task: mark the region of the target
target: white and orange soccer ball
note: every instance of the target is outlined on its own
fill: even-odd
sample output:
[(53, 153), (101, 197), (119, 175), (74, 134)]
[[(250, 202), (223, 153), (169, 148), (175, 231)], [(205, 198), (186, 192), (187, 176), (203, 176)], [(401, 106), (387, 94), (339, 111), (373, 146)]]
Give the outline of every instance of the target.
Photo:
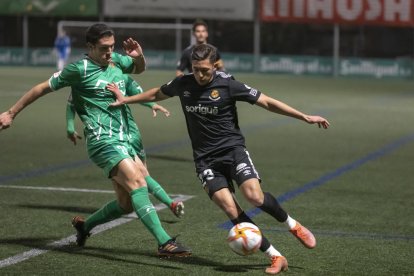
[(227, 241), (231, 249), (236, 253), (243, 256), (249, 255), (254, 253), (260, 248), (262, 240), (262, 235), (260, 229), (256, 225), (247, 222), (243, 222), (233, 226), (228, 234)]

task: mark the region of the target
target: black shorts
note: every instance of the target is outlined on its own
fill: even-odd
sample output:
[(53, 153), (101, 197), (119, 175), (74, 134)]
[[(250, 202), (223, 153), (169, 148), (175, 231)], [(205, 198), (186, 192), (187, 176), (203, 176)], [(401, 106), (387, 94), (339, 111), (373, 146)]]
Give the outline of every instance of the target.
[(256, 178), (260, 181), (259, 175), (255, 168), (247, 150), (243, 146), (232, 150), (220, 156), (216, 156), (213, 158), (207, 158), (196, 162), (196, 171), (204, 189), (206, 189), (210, 198), (212, 197), (215, 192), (224, 188), (229, 188), (231, 192), (235, 191), (233, 184), (233, 179), (238, 186), (239, 186), (248, 179)]

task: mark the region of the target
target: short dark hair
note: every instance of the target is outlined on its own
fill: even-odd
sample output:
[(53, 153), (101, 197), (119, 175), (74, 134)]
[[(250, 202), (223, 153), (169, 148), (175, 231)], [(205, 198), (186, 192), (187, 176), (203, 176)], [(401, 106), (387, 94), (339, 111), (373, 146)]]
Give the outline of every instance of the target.
[(200, 19), (196, 20), (193, 24), (192, 29), (193, 32), (195, 32), (195, 29), (199, 26), (204, 26), (208, 32), (208, 26), (206, 22)]
[(86, 30), (86, 41), (87, 43), (96, 44), (99, 39), (106, 36), (114, 36), (114, 31), (109, 27), (105, 24), (99, 23), (92, 25)]
[(209, 44), (201, 44), (194, 46), (191, 56), (191, 60), (194, 61), (199, 61), (207, 59), (213, 64), (217, 61), (217, 52), (215, 47)]

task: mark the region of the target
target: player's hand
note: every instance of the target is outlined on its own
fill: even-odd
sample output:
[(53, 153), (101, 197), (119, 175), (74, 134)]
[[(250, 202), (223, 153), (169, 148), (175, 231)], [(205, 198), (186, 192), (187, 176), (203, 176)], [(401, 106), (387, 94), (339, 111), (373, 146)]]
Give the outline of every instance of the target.
[(154, 117), (158, 116), (157, 115), (157, 111), (163, 112), (166, 117), (169, 117), (170, 115), (170, 114), (169, 110), (168, 110), (162, 106), (157, 104), (156, 104), (152, 106), (153, 116)]
[(119, 89), (115, 83), (110, 83), (106, 85), (106, 89), (113, 93), (116, 97), (116, 101), (115, 102), (110, 104), (110, 106), (120, 106), (124, 104), (125, 104), (125, 98), (122, 93)]
[(123, 47), (127, 55), (133, 58), (137, 58), (142, 55), (143, 55), (143, 52), (141, 47), (139, 43), (135, 40), (131, 38), (129, 38), (123, 42)]
[(327, 129), (330, 125), (330, 123), (324, 118), (320, 116), (318, 116), (306, 115), (305, 118), (306, 122), (308, 122), (310, 124), (318, 124), (318, 127), (321, 128)]
[(7, 112), (1, 113), (0, 116), (0, 131), (2, 130), (10, 127), (13, 121), (13, 117), (11, 113), (8, 110)]
[(82, 139), (82, 135), (81, 137), (75, 130), (73, 133), (68, 132), (67, 134), (67, 138), (71, 141), (72, 141), (74, 145), (77, 145), (77, 140), (81, 140)]

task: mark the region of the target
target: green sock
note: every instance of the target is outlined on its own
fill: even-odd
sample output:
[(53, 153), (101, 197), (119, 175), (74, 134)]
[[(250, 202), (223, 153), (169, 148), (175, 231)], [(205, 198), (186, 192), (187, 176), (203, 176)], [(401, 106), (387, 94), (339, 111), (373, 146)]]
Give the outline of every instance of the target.
[(113, 200), (102, 207), (97, 211), (88, 217), (85, 222), (84, 227), (84, 231), (88, 232), (96, 226), (102, 224), (120, 217), (124, 214), (126, 213), (119, 205), (117, 201), (118, 200)]
[(160, 201), (169, 207), (173, 201), (159, 183), (154, 179), (150, 176), (145, 177), (145, 178), (148, 188), (148, 192), (152, 194), (154, 196)]
[(133, 206), (136, 213), (138, 217), (142, 222), (145, 226), (157, 240), (158, 244), (162, 245), (172, 238), (166, 233), (166, 232), (163, 228), (160, 221), (156, 211), (148, 196), (148, 187), (142, 187), (134, 190), (130, 193)]

